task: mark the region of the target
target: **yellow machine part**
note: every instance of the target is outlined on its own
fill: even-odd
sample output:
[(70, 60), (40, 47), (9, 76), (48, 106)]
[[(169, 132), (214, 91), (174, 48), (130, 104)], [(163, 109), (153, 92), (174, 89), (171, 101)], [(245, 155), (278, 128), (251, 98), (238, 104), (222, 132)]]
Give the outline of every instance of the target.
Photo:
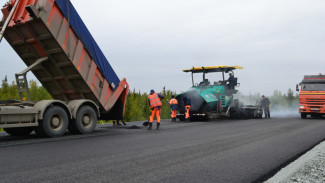
[(190, 69), (186, 69), (182, 71), (184, 72), (221, 72), (227, 70), (229, 71), (237, 69), (243, 69), (243, 67), (241, 66), (233, 66), (222, 65), (218, 66), (214, 66), (198, 67), (193, 67)]

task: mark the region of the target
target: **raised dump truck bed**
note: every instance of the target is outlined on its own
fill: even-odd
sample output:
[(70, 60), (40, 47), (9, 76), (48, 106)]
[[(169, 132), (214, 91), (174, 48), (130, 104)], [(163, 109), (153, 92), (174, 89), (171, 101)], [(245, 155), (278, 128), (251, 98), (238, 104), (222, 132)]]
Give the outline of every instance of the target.
[[(23, 82), (26, 86), (26, 72), (31, 71), (55, 100), (66, 104), (68, 108), (72, 107), (81, 106), (85, 103), (93, 103), (98, 109), (98, 117), (105, 120), (112, 119), (123, 119), (126, 98), (128, 90), (128, 85), (125, 79), (120, 80), (83, 22), (75, 9), (69, 0), (14, 0), (8, 2), (2, 10), (3, 15), (3, 19), (1, 23), (2, 29), (6, 28), (4, 33), (4, 37), (28, 67), (26, 70), (16, 75), (17, 83), (20, 88)], [(72, 119), (76, 118), (70, 110), (71, 115), (67, 115)], [(23, 86), (20, 90), (20, 95), (24, 90), (28, 93)], [(4, 21), (8, 19), (10, 20), (7, 27)], [(11, 11), (14, 11), (13, 16), (9, 17)], [(43, 116), (38, 116), (39, 120), (43, 120)], [(8, 124), (8, 122), (0, 121), (3, 124)], [(77, 110), (73, 109), (76, 114)]]

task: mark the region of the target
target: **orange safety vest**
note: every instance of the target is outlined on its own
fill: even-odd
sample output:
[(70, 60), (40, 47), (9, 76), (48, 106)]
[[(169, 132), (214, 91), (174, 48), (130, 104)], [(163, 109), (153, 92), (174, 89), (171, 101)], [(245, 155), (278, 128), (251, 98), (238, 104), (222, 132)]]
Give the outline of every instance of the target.
[(176, 104), (177, 105), (178, 105), (178, 101), (175, 99), (171, 99), (170, 101), (170, 105)]
[(158, 93), (155, 93), (151, 95), (150, 94), (148, 98), (150, 102), (150, 108), (154, 108), (157, 107), (162, 106), (162, 104), (158, 95)]

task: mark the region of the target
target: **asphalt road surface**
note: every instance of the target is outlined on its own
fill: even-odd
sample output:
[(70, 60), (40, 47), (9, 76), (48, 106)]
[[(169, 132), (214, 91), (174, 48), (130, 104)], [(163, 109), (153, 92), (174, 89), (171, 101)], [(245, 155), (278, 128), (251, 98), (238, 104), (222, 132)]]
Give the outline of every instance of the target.
[[(139, 129), (114, 128), (110, 125), (97, 128), (96, 133), (89, 135), (66, 135), (58, 139), (40, 138), (33, 135), (26, 139), (19, 139), (4, 135), (0, 135), (0, 182), (67, 182), (71, 183), (78, 182), (107, 182), (111, 183), (136, 182), (261, 182), (274, 174), (280, 168), (286, 165), (311, 148), (325, 139), (325, 119), (307, 119), (303, 120), (297, 117), (280, 117), (268, 119), (236, 120), (229, 120), (206, 122), (195, 122), (187, 123), (163, 121), (159, 131), (154, 129), (150, 131), (143, 127)], [(130, 123), (136, 125), (141, 126), (141, 123)]]

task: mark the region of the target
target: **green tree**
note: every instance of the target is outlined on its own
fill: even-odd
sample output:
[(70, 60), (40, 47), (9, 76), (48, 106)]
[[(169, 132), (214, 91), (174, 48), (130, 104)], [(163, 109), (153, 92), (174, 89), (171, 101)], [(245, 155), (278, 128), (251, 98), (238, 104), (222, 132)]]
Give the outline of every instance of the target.
[(29, 82), (29, 88), (30, 96), (32, 101), (47, 100), (53, 99), (50, 95), (46, 90), (44, 87), (38, 85), (36, 81), (32, 80), (30, 81)]
[[(141, 93), (140, 89), (137, 93), (134, 88), (132, 92), (130, 89), (126, 100), (125, 115), (125, 121), (137, 121), (148, 120), (151, 112), (148, 101), (148, 93)], [(298, 105), (299, 101), (298, 102), (299, 95), (294, 95), (293, 90), (289, 88), (287, 94), (282, 94), (280, 91), (276, 90), (273, 93), (269, 98), (271, 102), (271, 108), (274, 109), (281, 107), (282, 108), (290, 108)], [(19, 99), (18, 94), (17, 87), (14, 81), (9, 86), (7, 78), (2, 80), (0, 91), (0, 100)], [(29, 81), (31, 100), (35, 101), (53, 99), (44, 87), (38, 85), (36, 81)], [(172, 92), (171, 90), (166, 90), (165, 86), (160, 93), (166, 97), (162, 100), (161, 117), (163, 119), (170, 119), (170, 108), (167, 99), (170, 100), (173, 93), (176, 97), (176, 92)], [(239, 99), (245, 104), (250, 104), (255, 105), (256, 101), (261, 101), (261, 93), (255, 93), (243, 94), (238, 92), (235, 97)], [(23, 95), (26, 96), (26, 94)]]
[(3, 80), (2, 81), (1, 87), (0, 100), (6, 100), (10, 99), (10, 94), (9, 85), (6, 78)]

